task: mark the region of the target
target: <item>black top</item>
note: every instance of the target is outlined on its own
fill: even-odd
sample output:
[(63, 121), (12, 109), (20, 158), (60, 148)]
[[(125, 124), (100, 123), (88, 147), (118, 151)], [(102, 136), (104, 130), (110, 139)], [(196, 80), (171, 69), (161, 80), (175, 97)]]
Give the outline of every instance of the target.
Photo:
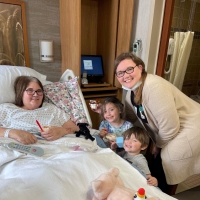
[(146, 116), (144, 112), (144, 110), (142, 106), (142, 104), (138, 105), (134, 102), (134, 93), (135, 92), (131, 91), (131, 95), (130, 99), (131, 97), (131, 102), (133, 106), (134, 106), (137, 111), (137, 116), (141, 119), (143, 123), (148, 123)]

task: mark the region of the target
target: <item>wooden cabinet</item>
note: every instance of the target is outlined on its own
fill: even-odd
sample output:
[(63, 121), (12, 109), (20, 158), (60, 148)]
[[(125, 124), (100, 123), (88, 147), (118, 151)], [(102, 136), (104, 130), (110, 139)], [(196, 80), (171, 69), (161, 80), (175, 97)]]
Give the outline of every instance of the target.
[(81, 54), (90, 55), (102, 55), (104, 71), (105, 75), (102, 81), (107, 83), (110, 86), (100, 87), (82, 88), (83, 94), (86, 100), (97, 97), (95, 98), (117, 95), (120, 99), (118, 88), (122, 88), (115, 79), (114, 70), (114, 61), (117, 55), (130, 49), (130, 43), (132, 27), (133, 5), (135, 0), (60, 0), (60, 27), (61, 43), (62, 65), (62, 73), (67, 69), (72, 69), (77, 76), (81, 77), (80, 66), (80, 62)]

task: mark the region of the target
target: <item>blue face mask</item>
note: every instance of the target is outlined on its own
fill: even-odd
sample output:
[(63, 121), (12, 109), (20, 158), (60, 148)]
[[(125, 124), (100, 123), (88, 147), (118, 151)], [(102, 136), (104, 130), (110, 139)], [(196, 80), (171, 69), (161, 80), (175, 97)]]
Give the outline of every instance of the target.
[(132, 88), (128, 88), (124, 86), (122, 86), (122, 88), (128, 91), (135, 91), (142, 83), (142, 81), (138, 81)]

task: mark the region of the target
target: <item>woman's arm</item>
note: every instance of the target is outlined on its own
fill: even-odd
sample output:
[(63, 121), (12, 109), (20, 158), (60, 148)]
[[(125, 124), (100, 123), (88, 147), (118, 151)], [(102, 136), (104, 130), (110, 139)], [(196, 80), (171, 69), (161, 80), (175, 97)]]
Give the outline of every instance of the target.
[(167, 82), (166, 82), (159, 77), (152, 77), (152, 80), (148, 82), (146, 86), (145, 87), (145, 91), (143, 91), (144, 106), (147, 113), (148, 122), (150, 126), (156, 125), (157, 130), (158, 134), (156, 145), (161, 148), (163, 147), (171, 140), (177, 135), (180, 127), (180, 123), (179, 116), (176, 106), (175, 100), (174, 91), (171, 85)]
[(79, 131), (79, 128), (73, 121), (69, 120), (67, 122), (63, 124), (63, 128), (65, 128), (68, 132), (70, 129), (71, 133), (73, 133), (76, 131)]
[[(10, 129), (7, 133), (9, 138), (15, 139), (17, 141), (23, 144), (32, 144), (37, 142), (37, 138), (32, 134), (26, 131), (22, 130)], [(4, 134), (6, 130), (9, 130), (6, 128), (0, 127), (0, 136), (3, 137), (4, 137)]]

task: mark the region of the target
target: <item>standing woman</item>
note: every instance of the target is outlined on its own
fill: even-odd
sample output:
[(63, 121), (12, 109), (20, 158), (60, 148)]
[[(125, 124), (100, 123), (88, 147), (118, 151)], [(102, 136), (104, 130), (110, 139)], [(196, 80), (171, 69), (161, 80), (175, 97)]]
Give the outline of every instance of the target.
[(155, 145), (154, 150), (154, 157), (158, 157), (161, 155), (162, 164), (166, 178), (168, 184), (173, 185), (177, 184), (185, 180), (192, 175), (196, 174), (200, 174), (200, 121), (199, 123), (200, 115), (200, 104), (199, 104), (188, 97), (168, 81), (156, 75), (148, 74), (145, 70), (145, 64), (141, 59), (131, 53), (123, 53), (117, 57), (115, 61), (115, 74), (123, 89), (128, 90), (125, 101), (125, 107), (126, 119), (134, 124), (137, 120), (142, 127), (146, 128)]

